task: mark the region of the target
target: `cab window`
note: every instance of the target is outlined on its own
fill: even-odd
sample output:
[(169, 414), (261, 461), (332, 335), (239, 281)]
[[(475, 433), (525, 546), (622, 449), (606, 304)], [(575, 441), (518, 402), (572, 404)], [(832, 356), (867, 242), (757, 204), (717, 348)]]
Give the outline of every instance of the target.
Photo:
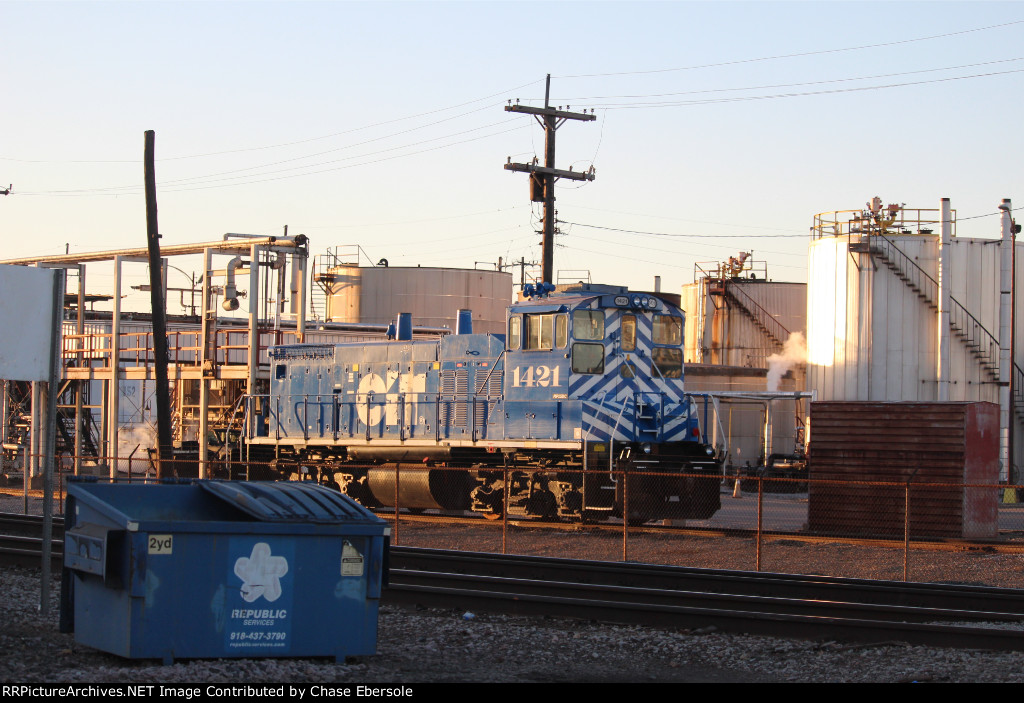
[(574, 343), (572, 347), (571, 359), (572, 363), (572, 371), (576, 373), (593, 374), (600, 374), (604, 372), (604, 345), (595, 343)]
[(652, 377), (675, 378), (682, 378), (682, 350), (678, 348), (654, 347), (651, 354), (652, 368), (651, 373)]
[(573, 311), (573, 335), (576, 340), (603, 340), (605, 332), (605, 316), (603, 311), (598, 311), (582, 309)]
[(636, 350), (636, 316), (632, 314), (623, 314), (621, 322), (621, 350), (627, 352)]
[(549, 350), (554, 348), (554, 314), (526, 314), (525, 319), (525, 332), (523, 340), (523, 349), (538, 350)]
[(673, 316), (658, 315), (654, 315), (653, 320), (653, 343), (663, 345), (682, 345), (682, 318)]
[(568, 315), (563, 313), (555, 316), (555, 347), (564, 349), (567, 345), (568, 329)]
[(521, 340), (521, 317), (517, 315), (511, 317), (509, 320), (508, 341), (507, 348), (510, 350), (517, 350), (520, 348)]

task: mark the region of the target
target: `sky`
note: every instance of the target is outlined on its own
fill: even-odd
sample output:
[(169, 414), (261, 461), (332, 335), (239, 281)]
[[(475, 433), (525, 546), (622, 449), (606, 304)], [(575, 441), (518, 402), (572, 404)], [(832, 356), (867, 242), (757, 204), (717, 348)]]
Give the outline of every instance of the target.
[(551, 74), (551, 105), (596, 112), (595, 122), (566, 122), (557, 132), (557, 167), (596, 171), (594, 182), (558, 182), (555, 276), (651, 290), (656, 275), (671, 293), (693, 280), (695, 263), (720, 261), (749, 250), (775, 281), (805, 281), (809, 229), (816, 213), (860, 208), (873, 196), (915, 208), (936, 208), (948, 196), (958, 215), (958, 236), (998, 237), (997, 204), (1006, 197), (1024, 206), (1021, 184), (1024, 2), (23, 2), (0, 0), (0, 190), (0, 224), (6, 258), (146, 246), (143, 132), (154, 129), (160, 231), (163, 245), (219, 240), (225, 232), (308, 235), (312, 254), (360, 249), (361, 262), (490, 269), (513, 261), (540, 262), (540, 205), (529, 203), (527, 176), (502, 169), (504, 162), (543, 159), (544, 133), (532, 117), (503, 110), (509, 100), (543, 106), (546, 74)]

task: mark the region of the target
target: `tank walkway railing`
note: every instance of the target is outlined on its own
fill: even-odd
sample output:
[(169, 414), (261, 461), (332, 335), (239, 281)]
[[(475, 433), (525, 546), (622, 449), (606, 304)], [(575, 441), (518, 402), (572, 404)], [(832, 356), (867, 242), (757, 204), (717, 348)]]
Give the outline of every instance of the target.
[[(926, 303), (931, 308), (938, 309), (938, 283), (914, 261), (896, 246), (894, 242), (880, 233), (869, 235), (869, 252), (875, 256)], [(961, 340), (992, 380), (998, 380), (999, 341), (957, 300), (950, 295), (950, 326), (954, 334)]]
[(1016, 412), (1020, 417), (1024, 418), (1024, 370), (1017, 363), (1013, 364), (1014, 369), (1012, 389), (1013, 389), (1012, 404)]
[[(310, 276), (310, 302), (311, 316), (316, 320), (327, 320), (327, 297), (331, 292), (331, 284), (335, 281), (330, 270), (342, 266), (358, 267), (364, 258), (372, 266), (372, 260), (360, 245), (340, 245), (335, 247), (327, 249), (326, 253), (316, 255), (312, 258)], [(386, 266), (386, 260), (381, 260), (380, 264)]]
[(741, 310), (769, 340), (775, 347), (781, 350), (790, 335), (790, 331), (746, 292), (742, 290), (742, 285), (734, 283), (728, 279), (724, 279), (724, 290), (729, 298), (733, 300)]
[[(931, 235), (942, 227), (941, 210), (900, 207), (896, 212), (886, 210), (875, 215), (869, 210), (846, 210), (815, 214), (811, 232), (812, 239), (835, 237), (846, 237), (850, 235), (871, 235), (886, 231), (903, 235)], [(956, 209), (951, 210), (952, 236), (956, 236)]]

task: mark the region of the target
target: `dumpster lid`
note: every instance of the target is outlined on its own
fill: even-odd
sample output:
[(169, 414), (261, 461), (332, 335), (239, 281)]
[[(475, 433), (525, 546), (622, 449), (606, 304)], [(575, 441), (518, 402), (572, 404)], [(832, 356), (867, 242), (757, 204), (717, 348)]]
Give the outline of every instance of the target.
[(316, 523), (383, 522), (381, 519), (349, 497), (334, 490), (309, 482), (234, 482), (204, 481), (200, 483), (204, 489), (258, 519), (271, 522), (309, 522)]

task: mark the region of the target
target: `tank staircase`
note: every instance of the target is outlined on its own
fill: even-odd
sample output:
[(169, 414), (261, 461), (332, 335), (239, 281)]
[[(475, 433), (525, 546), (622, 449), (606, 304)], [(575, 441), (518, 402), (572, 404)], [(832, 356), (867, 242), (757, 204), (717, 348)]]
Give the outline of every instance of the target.
[(721, 287), (711, 290), (712, 294), (719, 293), (736, 307), (762, 334), (777, 352), (783, 351), (784, 343), (790, 336), (790, 331), (742, 289), (743, 285), (723, 278)]
[[(938, 310), (938, 283), (890, 240), (882, 234), (870, 234), (867, 242), (851, 243), (850, 251), (870, 254), (885, 266), (926, 304), (933, 310)], [(956, 298), (950, 296), (950, 327), (953, 335), (960, 340), (992, 381), (999, 381), (999, 342)], [(1022, 395), (1020, 412), (1024, 412), (1024, 395)], [(1017, 371), (1023, 374), (1017, 366)]]

